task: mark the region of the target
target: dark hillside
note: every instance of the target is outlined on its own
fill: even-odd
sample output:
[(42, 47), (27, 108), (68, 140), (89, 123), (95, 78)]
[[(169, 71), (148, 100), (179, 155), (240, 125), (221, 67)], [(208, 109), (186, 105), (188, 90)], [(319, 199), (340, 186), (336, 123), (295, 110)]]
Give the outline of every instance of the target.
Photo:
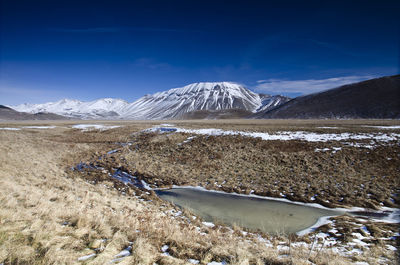
[(400, 119), (400, 75), (396, 75), (373, 79), (357, 83), (342, 86), (322, 92), (299, 97), (289, 101), (275, 109), (254, 114), (252, 118), (281, 118), (285, 119), (290, 118), (310, 119), (317, 118), (329, 119), (342, 118), (365, 118), (388, 119)]

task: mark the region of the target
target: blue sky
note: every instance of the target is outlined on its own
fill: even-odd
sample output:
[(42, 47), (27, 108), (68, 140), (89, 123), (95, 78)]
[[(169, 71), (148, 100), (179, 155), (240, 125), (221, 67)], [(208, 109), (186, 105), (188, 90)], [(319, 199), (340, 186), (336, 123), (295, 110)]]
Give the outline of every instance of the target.
[(243, 84), (255, 91), (260, 92), (293, 96), (315, 92), (340, 85), (376, 77), (399, 73), (400, 5), (398, 1), (228, 1), (215, 0), (167, 1), (95, 1), (55, 0), (43, 1), (1, 0), (0, 69), (0, 104), (39, 103), (67, 98), (90, 100), (105, 97), (121, 98), (132, 101), (146, 94), (203, 81), (231, 81)]

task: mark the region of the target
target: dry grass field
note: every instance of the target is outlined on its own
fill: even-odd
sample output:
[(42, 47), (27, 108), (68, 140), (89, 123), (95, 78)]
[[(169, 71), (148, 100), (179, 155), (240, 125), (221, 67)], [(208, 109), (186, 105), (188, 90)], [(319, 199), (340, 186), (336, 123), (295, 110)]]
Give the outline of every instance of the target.
[[(346, 264), (362, 261), (372, 264), (397, 264), (396, 252), (387, 247), (398, 244), (398, 225), (358, 220), (348, 216), (335, 217), (333, 222), (341, 237), (337, 240), (344, 243), (354, 240), (354, 233), (366, 233), (359, 227), (362, 223), (369, 232), (368, 247), (360, 247), (363, 252), (344, 255), (326, 246), (323, 240), (312, 241), (315, 234), (332, 231), (332, 223), (305, 237), (263, 234), (236, 227), (230, 228), (223, 225), (208, 227), (186, 210), (180, 213), (178, 208), (157, 198), (153, 193), (126, 186), (112, 179), (104, 172), (87, 169), (82, 171), (70, 170), (80, 162), (93, 163), (106, 169), (121, 168), (136, 174), (148, 183), (161, 187), (171, 185), (199, 185), (212, 189), (248, 193), (252, 190), (257, 194), (278, 197), (283, 195), (292, 200), (308, 202), (315, 196), (315, 201), (330, 207), (343, 206), (357, 206), (377, 208), (383, 205), (394, 207), (398, 204), (399, 170), (399, 145), (380, 146), (372, 150), (347, 146), (333, 142), (271, 141), (233, 136), (210, 137), (197, 136), (187, 143), (182, 143), (192, 135), (176, 133), (169, 134), (139, 133), (161, 122), (100, 122), (123, 127), (113, 129), (84, 131), (71, 128), (73, 121), (59, 121), (50, 123), (36, 122), (0, 123), (0, 128), (20, 128), (27, 125), (40, 126), (53, 125), (52, 129), (23, 128), (17, 131), (0, 130), (0, 264), (106, 264), (112, 261), (122, 264), (187, 264), (197, 261), (201, 264), (224, 261), (230, 264)], [(341, 127), (334, 132), (377, 132), (376, 128), (364, 127), (359, 125), (395, 125), (393, 121), (256, 121), (251, 120), (225, 121), (167, 121), (180, 127), (191, 128), (215, 128), (267, 132), (280, 130), (332, 132), (332, 129), (316, 128), (330, 126)], [(338, 152), (315, 152), (316, 148), (327, 148), (342, 147)], [(130, 249), (128, 256), (120, 260), (118, 254), (126, 248)], [(116, 153), (105, 155), (109, 150), (120, 149)], [(129, 141), (132, 145), (120, 146)], [(88, 259), (78, 259), (91, 254)]]
[[(121, 164), (143, 176), (147, 182), (161, 186), (174, 184), (179, 185), (200, 185), (206, 188), (248, 194), (252, 190), (254, 194), (265, 196), (280, 197), (284, 196), (292, 201), (316, 202), (328, 207), (355, 206), (374, 208), (378, 208), (382, 202), (385, 206), (394, 207), (399, 202), (397, 196), (391, 196), (398, 192), (399, 183), (398, 172), (400, 146), (394, 146), (390, 148), (379, 147), (371, 151), (355, 147), (344, 147), (340, 144), (332, 143), (316, 143), (296, 141), (266, 141), (259, 139), (236, 136), (199, 136), (191, 139), (190, 143), (183, 143), (191, 135), (183, 134), (143, 134), (134, 139), (135, 144), (115, 155), (109, 157), (117, 164)], [(316, 153), (314, 149), (333, 148), (344, 148), (339, 152), (322, 152)], [(117, 159), (122, 156), (126, 162)], [(111, 161), (104, 161), (106, 165)]]

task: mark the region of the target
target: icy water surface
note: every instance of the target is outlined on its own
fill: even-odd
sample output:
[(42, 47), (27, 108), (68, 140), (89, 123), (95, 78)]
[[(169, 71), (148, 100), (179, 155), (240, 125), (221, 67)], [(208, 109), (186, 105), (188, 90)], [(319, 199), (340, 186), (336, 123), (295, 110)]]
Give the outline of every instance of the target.
[(242, 227), (253, 229), (259, 229), (264, 232), (273, 234), (284, 233), (296, 233), (315, 225), (320, 217), (339, 215), (345, 213), (340, 211), (334, 210), (324, 209), (274, 200), (223, 193), (213, 192), (191, 188), (175, 188), (167, 190), (157, 190), (156, 193), (163, 199), (171, 202), (181, 207), (189, 209), (193, 213), (202, 217), (205, 221), (212, 222), (219, 221), (229, 225), (236, 224)]

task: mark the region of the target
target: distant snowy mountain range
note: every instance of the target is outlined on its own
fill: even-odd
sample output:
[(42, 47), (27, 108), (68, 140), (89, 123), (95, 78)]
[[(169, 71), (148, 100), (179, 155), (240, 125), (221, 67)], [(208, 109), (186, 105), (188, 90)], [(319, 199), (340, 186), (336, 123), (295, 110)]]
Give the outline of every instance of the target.
[(77, 100), (65, 99), (56, 102), (52, 102), (41, 104), (23, 104), (10, 107), (18, 111), (32, 113), (46, 112), (53, 113), (73, 118), (88, 119), (132, 119), (136, 120), (157, 119), (178, 119), (189, 113), (197, 111), (222, 111), (230, 109), (238, 109), (254, 113), (268, 111), (290, 100), (289, 98), (278, 95), (274, 96), (255, 93), (241, 85), (229, 82), (204, 82), (200, 83), (194, 83), (180, 88), (176, 88), (150, 95), (146, 95), (132, 103), (126, 101), (121, 99), (105, 98), (87, 102)]

